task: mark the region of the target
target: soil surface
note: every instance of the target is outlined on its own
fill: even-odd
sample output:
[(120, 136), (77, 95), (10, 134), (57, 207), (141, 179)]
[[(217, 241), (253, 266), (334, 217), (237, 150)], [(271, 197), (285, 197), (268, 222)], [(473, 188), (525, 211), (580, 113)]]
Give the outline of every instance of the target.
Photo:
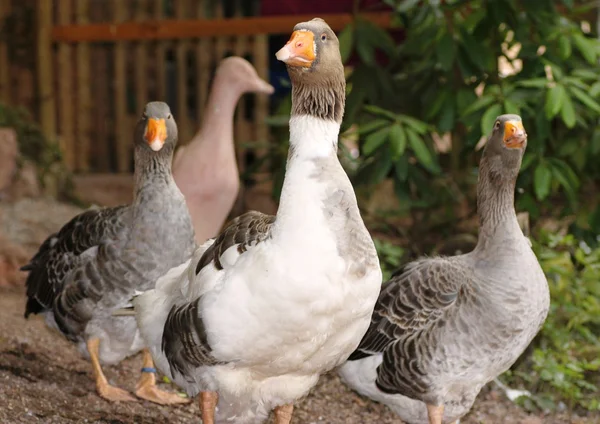
[[(81, 357), (74, 346), (53, 330), (48, 329), (41, 317), (23, 319), (24, 289), (0, 289), (0, 423), (104, 423), (108, 424), (143, 423), (200, 423), (198, 403), (175, 407), (164, 407), (145, 401), (130, 403), (111, 404), (96, 395), (90, 364)], [(296, 424), (381, 424), (402, 423), (397, 417), (383, 406), (370, 401), (355, 394), (342, 384), (334, 373), (322, 377), (319, 384), (308, 397), (297, 404), (292, 422)], [(539, 416), (529, 415), (506, 399), (501, 392), (485, 387), (471, 413), (461, 422), (468, 424), (498, 423), (521, 424), (537, 424), (541, 423), (562, 424), (572, 423), (583, 424), (600, 423), (600, 418), (587, 418), (560, 416)], [(128, 359), (117, 366), (103, 368), (111, 384), (133, 391), (139, 374), (142, 359), (139, 355)], [(174, 390), (173, 386), (164, 384), (165, 389)]]
[[(63, 336), (47, 328), (42, 318), (38, 316), (25, 320), (23, 316), (25, 297), (23, 286), (13, 288), (0, 288), (0, 424), (17, 423), (99, 423), (113, 424), (136, 423), (200, 423), (198, 403), (175, 407), (164, 407), (140, 400), (134, 403), (111, 404), (96, 394), (90, 365)], [(318, 385), (308, 397), (297, 403), (292, 424), (400, 424), (400, 420), (384, 406), (359, 396), (343, 385), (333, 372), (322, 377)], [(0, 204), (0, 230), (13, 244), (22, 247), (30, 256), (49, 233), (57, 230), (81, 209), (48, 200), (25, 200), (12, 204)], [(580, 417), (564, 414), (552, 415), (530, 415), (509, 401), (493, 383), (482, 391), (471, 412), (460, 422), (468, 424), (489, 424), (496, 423), (519, 424), (600, 424), (600, 417)], [(103, 368), (110, 383), (133, 392), (140, 374), (141, 359), (139, 355), (124, 361), (117, 366)], [(175, 386), (164, 384), (166, 390), (175, 390)]]

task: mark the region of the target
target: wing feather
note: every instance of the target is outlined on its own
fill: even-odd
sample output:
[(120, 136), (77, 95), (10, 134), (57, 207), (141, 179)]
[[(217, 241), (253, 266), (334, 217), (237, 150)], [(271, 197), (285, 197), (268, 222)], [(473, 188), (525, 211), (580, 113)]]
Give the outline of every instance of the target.
[(59, 232), (51, 235), (46, 239), (29, 263), (21, 269), (29, 272), (26, 284), (28, 298), (24, 317), (51, 309), (57, 296), (62, 290), (66, 276), (77, 267), (83, 257), (90, 256), (93, 249), (105, 241), (114, 237), (124, 229), (123, 215), (128, 211), (124, 205), (116, 208), (95, 209), (89, 210), (75, 217), (61, 228)]

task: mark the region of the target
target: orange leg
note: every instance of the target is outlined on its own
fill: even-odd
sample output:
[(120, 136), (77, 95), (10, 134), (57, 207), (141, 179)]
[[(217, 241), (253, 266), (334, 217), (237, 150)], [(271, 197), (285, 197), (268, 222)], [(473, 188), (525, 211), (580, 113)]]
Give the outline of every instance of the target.
[(136, 390), (135, 394), (140, 398), (163, 405), (184, 404), (189, 403), (192, 399), (184, 398), (174, 393), (171, 393), (160, 390), (156, 385), (156, 377), (152, 358), (148, 350), (144, 348), (143, 353), (143, 367), (141, 376), (136, 386)]
[(218, 399), (218, 392), (201, 392), (199, 399), (201, 413), (202, 423), (205, 424), (214, 424), (214, 420), (215, 410), (217, 405)]
[(285, 404), (287, 405), (282, 405), (275, 408), (274, 412), (275, 418), (275, 424), (290, 424), (291, 422), (293, 410), (293, 404)]
[(102, 370), (99, 360), (99, 347), (100, 341), (96, 338), (87, 341), (87, 347), (91, 360), (98, 394), (103, 398), (111, 402), (130, 401), (135, 401), (134, 397), (124, 390), (110, 385), (107, 380)]
[(428, 403), (427, 408), (429, 420), (429, 424), (442, 424), (444, 409), (444, 405), (434, 406), (436, 405), (429, 405)]

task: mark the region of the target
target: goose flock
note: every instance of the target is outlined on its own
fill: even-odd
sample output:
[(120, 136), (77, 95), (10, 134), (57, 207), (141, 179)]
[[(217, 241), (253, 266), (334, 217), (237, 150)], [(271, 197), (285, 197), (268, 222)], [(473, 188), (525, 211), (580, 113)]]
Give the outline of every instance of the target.
[[(211, 239), (197, 240), (190, 211), (196, 215), (193, 184), (201, 184), (202, 176), (176, 184), (171, 167), (178, 127), (166, 103), (148, 102), (134, 131), (135, 165), (134, 199), (131, 205), (85, 211), (48, 238), (23, 270), (28, 271), (26, 314), (43, 314), (48, 325), (61, 331), (90, 360), (98, 394), (108, 401), (134, 401), (134, 395), (108, 383), (101, 365), (115, 364), (141, 350), (143, 362), (135, 396), (165, 405), (189, 402), (183, 397), (157, 389), (157, 369), (193, 397), (199, 396), (202, 423), (264, 423), (272, 412), (276, 424), (292, 423), (294, 403), (308, 394), (323, 374), (336, 368), (344, 382), (359, 393), (389, 406), (405, 423), (455, 423), (468, 412), (481, 388), (515, 363), (543, 324), (549, 309), (549, 287), (540, 266), (518, 224), (514, 206), (515, 185), (528, 139), (519, 115), (498, 116), (480, 161), (478, 189), (479, 240), (473, 252), (459, 256), (422, 258), (406, 265), (384, 283), (375, 246), (361, 217), (353, 187), (337, 157), (337, 144), (345, 105), (346, 85), (338, 38), (324, 20), (317, 18), (296, 25), (288, 42), (275, 55), (286, 64), (292, 85), (289, 152), (278, 211), (274, 216), (252, 211), (235, 218)], [(221, 224), (233, 201), (228, 198), (218, 200), (219, 213), (206, 218)], [(187, 167), (185, 154), (177, 159)], [(188, 149), (203, 148), (200, 141)]]

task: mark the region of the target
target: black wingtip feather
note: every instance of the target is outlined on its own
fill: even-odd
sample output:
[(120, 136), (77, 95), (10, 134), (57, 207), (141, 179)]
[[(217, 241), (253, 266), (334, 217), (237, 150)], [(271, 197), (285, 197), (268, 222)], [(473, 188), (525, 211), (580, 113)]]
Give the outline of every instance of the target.
[(351, 361), (362, 359), (367, 357), (372, 356), (372, 355), (366, 352), (359, 350), (355, 350), (350, 356), (350, 357), (346, 360)]

